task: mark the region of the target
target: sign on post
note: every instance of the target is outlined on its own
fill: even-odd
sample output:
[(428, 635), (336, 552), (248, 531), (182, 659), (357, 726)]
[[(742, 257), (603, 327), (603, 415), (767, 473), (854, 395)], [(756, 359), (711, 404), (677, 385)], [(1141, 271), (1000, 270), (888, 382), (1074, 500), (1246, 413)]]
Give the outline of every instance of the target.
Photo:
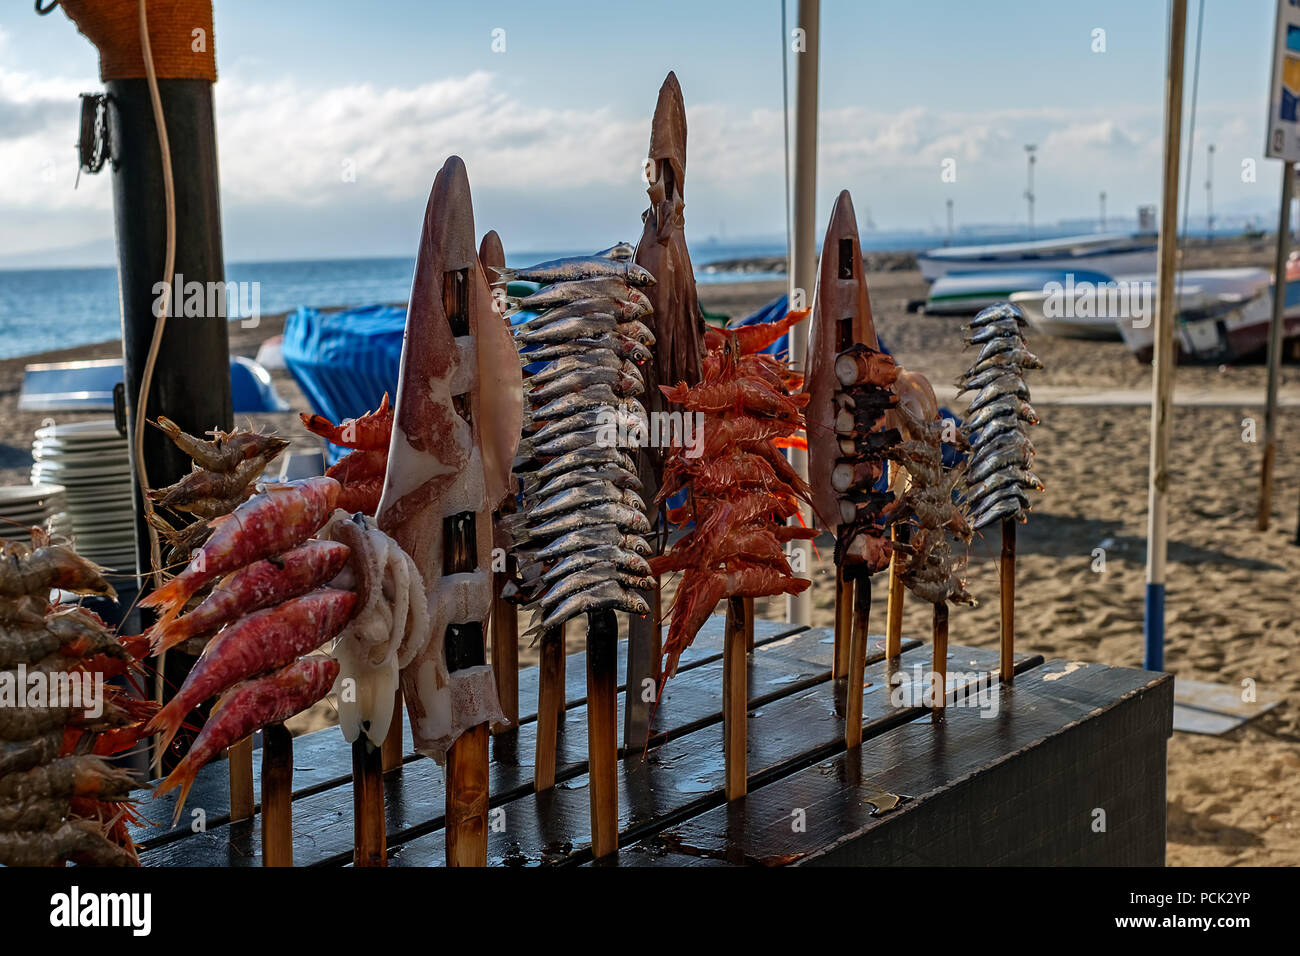
[(1270, 158), (1279, 158), (1291, 163), (1300, 162), (1300, 0), (1278, 0), (1273, 63), (1265, 155)]

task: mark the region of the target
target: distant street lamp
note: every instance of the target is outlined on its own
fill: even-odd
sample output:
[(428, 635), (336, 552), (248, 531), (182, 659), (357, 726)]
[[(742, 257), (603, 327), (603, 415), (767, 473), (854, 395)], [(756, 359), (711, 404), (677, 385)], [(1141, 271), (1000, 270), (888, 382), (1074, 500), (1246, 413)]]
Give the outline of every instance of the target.
[(1036, 145), (1027, 143), (1024, 147), (1027, 157), (1027, 187), (1024, 194), (1027, 201), (1028, 211), (1028, 229), (1030, 238), (1034, 238), (1034, 205), (1035, 197), (1033, 189), (1033, 172), (1036, 159), (1035, 153)]
[(946, 199), (947, 221), (947, 232), (949, 245), (952, 241), (954, 236), (954, 202), (952, 198)]
[(1104, 232), (1106, 229), (1106, 201), (1107, 195), (1104, 190), (1099, 193), (1100, 213), (1100, 222), (1099, 231)]
[(1207, 203), (1207, 241), (1212, 242), (1214, 225), (1213, 206), (1213, 159), (1215, 151), (1215, 144), (1207, 144), (1207, 178), (1205, 183)]

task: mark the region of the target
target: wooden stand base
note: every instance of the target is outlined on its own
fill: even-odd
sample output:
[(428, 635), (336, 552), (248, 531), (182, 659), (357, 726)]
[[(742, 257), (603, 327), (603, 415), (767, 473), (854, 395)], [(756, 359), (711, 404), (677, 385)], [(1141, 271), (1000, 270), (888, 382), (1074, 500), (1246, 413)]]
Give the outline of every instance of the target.
[(618, 851), (618, 803), (617, 774), (618, 754), (617, 731), (617, 652), (618, 626), (614, 611), (602, 610), (588, 615), (587, 652), (587, 704), (589, 787), (593, 856), (598, 859)]
[(836, 564), (834, 635), (832, 662), (832, 679), (840, 679), (847, 675), (849, 666), (849, 646), (852, 627), (853, 607), (853, 581), (845, 575), (843, 566)]
[(487, 850), (489, 795), (488, 772), (488, 725), (483, 722), (464, 732), (453, 744), (448, 752), (446, 766), (447, 785), (445, 803), (446, 835), (446, 864), (450, 867), (487, 866)]
[[(889, 568), (887, 618), (885, 655), (890, 658), (897, 657), (901, 652), (901, 637), (902, 621), (906, 591), (898, 570), (898, 560), (896, 554), (891, 559)], [(901, 526), (895, 525), (891, 530), (891, 538), (894, 544), (906, 544), (910, 542), (910, 525), (905, 524)]]
[(946, 674), (948, 647), (948, 606), (944, 603), (934, 604), (933, 622), (932, 661), (931, 665), (932, 677), (933, 711), (939, 713), (946, 707)]
[(519, 725), (518, 680), (518, 612), (515, 605), (501, 598), (501, 590), (513, 574), (514, 558), (507, 558), (507, 572), (493, 574), (493, 602), (491, 616), (491, 655), (499, 702), (511, 730)]
[(871, 603), (871, 576), (862, 572), (853, 581), (854, 596), (848, 674), (845, 702), (845, 743), (848, 748), (859, 747), (862, 741), (864, 674), (867, 653), (868, 633)]
[(540, 660), (539, 665), (537, 719), (534, 771), (534, 789), (539, 793), (554, 786), (558, 727), (558, 719), (564, 704), (564, 627), (546, 629), (540, 636)]
[(402, 733), (403, 729), (403, 696), (400, 687), (396, 691), (392, 718), (388, 732), (384, 739), (381, 751), (381, 768), (383, 773), (387, 773), (401, 766), (403, 755)]
[(267, 867), (291, 867), (293, 863), (291, 804), (292, 797), (293, 753), (292, 736), (285, 726), (279, 723), (268, 725), (262, 732), (261, 808), (263, 865)]
[(739, 799), (747, 794), (747, 722), (748, 700), (747, 674), (748, 668), (746, 635), (749, 628), (746, 599), (733, 597), (728, 600), (723, 653), (723, 702), (724, 748), (726, 771), (725, 795), (728, 801)]
[(1006, 683), (1011, 683), (1014, 676), (1014, 623), (1016, 544), (1016, 521), (1005, 518), (1001, 523), (1002, 543), (999, 572), (1000, 576), (1001, 625), (1000, 634), (1000, 679)]
[(251, 819), (254, 813), (255, 801), (252, 766), (253, 743), (251, 735), (230, 746), (227, 751), (230, 789), (230, 820), (235, 821)]
[(363, 736), (352, 744), (354, 835), (354, 865), (358, 867), (386, 866), (386, 833), (384, 807), (382, 749), (373, 747)]

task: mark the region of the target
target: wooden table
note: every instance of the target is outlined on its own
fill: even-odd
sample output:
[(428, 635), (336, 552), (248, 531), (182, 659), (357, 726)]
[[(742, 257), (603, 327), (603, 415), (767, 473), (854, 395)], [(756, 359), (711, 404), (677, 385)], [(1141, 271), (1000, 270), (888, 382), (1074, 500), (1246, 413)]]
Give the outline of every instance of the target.
[[(1018, 655), (1015, 687), (1001, 688), (995, 716), (951, 698), (941, 718), (898, 698), (888, 679), (900, 669), (909, 683), (917, 666), (928, 669), (929, 648), (907, 640), (899, 660), (883, 661), (883, 636), (871, 638), (863, 706), (864, 744), (846, 755), (831, 673), (832, 633), (758, 620), (754, 653), (749, 657), (749, 796), (729, 806), (725, 802), (721, 689), (723, 621), (718, 615), (703, 629), (667, 688), (654, 720), (651, 749), (619, 753), (619, 852), (598, 865), (661, 865), (827, 863), (1098, 863), (1160, 865), (1164, 862), (1166, 742), (1171, 731), (1173, 680), (1167, 675)], [(591, 863), (586, 761), (585, 658), (578, 654), (566, 669), (567, 708), (559, 739), (555, 787), (539, 795), (532, 789), (537, 669), (520, 671), (520, 727), (491, 739), (489, 865), (570, 865)], [(141, 799), (141, 815), (162, 824), (135, 828), (144, 866), (261, 866), (260, 820), (229, 821), (227, 768), (219, 761), (201, 771), (179, 826), (171, 828), (172, 798)], [(295, 739), (293, 819), (295, 865), (343, 865), (352, 861), (351, 753), (334, 727)], [(411, 752), (408, 735), (403, 765), (383, 778), (391, 866), (441, 866), (444, 859), (443, 770)], [(948, 672), (975, 675), (971, 688), (988, 687), (998, 664), (997, 648), (952, 647)], [(193, 809), (204, 810), (203, 831), (193, 833)], [(1105, 832), (1095, 831), (1095, 810), (1105, 811)], [(619, 674), (624, 673), (626, 642), (619, 644)]]

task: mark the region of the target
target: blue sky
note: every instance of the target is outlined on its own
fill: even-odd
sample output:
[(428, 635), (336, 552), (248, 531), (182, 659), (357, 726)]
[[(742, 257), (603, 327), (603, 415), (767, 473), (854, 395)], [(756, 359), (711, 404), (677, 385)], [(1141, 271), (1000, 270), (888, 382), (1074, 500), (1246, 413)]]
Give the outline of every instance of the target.
[[(545, 2), (275, 3), (217, 0), (215, 38), (220, 79), (216, 87), (225, 240), (228, 260), (410, 253), (431, 179), (447, 154), (460, 153), (469, 167), (480, 231), (494, 226), (514, 249), (598, 246), (637, 235), (645, 198), (639, 172), (658, 86), (669, 68), (681, 79), (690, 121), (686, 216), (691, 237), (776, 235), (783, 231), (780, 0), (661, 0), (653, 5), (556, 0)], [(1038, 143), (1038, 222), (1095, 216), (1098, 191), (1107, 190), (1110, 213), (1126, 215), (1158, 195), (1167, 3), (1154, 0), (1079, 3), (822, 0), (820, 223), (842, 187), (881, 229), (939, 228), (952, 197), (958, 223), (1024, 222), (1024, 142)], [(70, 259), (111, 260), (111, 196), (106, 176), (85, 177), (73, 192), (76, 92), (99, 88), (95, 52), (60, 12), (38, 19), (22, 1), (0, 13), (0, 223), (0, 259), (40, 249)], [(1206, 0), (1192, 216), (1204, 216), (1205, 143), (1216, 143), (1216, 211), (1273, 218), (1279, 170), (1261, 157), (1274, 7), (1272, 0)], [(957, 182), (939, 179), (946, 158), (956, 162)], [(491, 51), (495, 28), (505, 29), (506, 52)], [(1194, 39), (1198, 0), (1189, 0), (1189, 45)], [(1257, 181), (1242, 182), (1242, 163), (1257, 163)], [(1093, 52), (1093, 30), (1105, 30), (1105, 53)], [(350, 162), (355, 182), (339, 175)]]

